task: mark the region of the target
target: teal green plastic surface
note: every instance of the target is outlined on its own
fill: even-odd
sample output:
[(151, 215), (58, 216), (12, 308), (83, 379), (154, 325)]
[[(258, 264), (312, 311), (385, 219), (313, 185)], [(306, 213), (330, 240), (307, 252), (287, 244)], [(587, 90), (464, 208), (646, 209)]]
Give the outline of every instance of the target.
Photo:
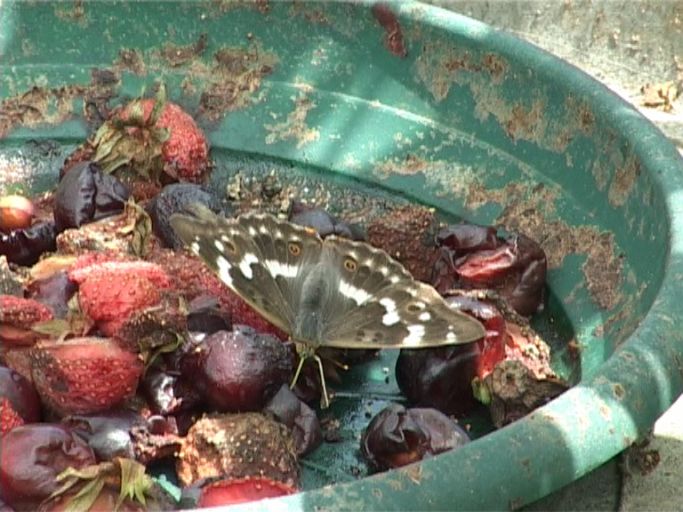
[[(445, 219), (458, 218), (520, 230), (541, 242), (549, 257), (550, 304), (535, 324), (554, 344), (556, 369), (577, 384), (561, 397), (514, 424), (484, 436), (461, 449), (397, 471), (356, 479), (358, 434), (368, 415), (398, 396), (393, 379), (394, 352), (346, 377), (333, 412), (341, 424), (342, 444), (325, 446), (304, 464), (306, 492), (253, 506), (265, 509), (349, 510), (406, 509), (509, 509), (529, 503), (574, 480), (618, 454), (647, 430), (683, 389), (683, 343), (681, 306), (683, 162), (666, 138), (629, 105), (577, 69), (524, 42), (467, 18), (415, 2), (389, 3), (373, 9), (373, 2), (0, 2), (0, 192), (17, 188), (43, 190), (53, 186), (61, 159), (90, 133), (89, 123), (104, 99), (117, 105), (164, 81), (172, 100), (185, 106), (208, 132), (216, 165), (212, 181), (218, 191), (237, 170), (257, 177), (275, 168), (283, 178), (332, 191), (352, 190), (397, 201), (412, 200), (435, 207)], [(7, 169), (12, 158), (25, 158), (33, 172), (19, 179)], [(576, 361), (565, 347), (572, 338), (579, 348)]]

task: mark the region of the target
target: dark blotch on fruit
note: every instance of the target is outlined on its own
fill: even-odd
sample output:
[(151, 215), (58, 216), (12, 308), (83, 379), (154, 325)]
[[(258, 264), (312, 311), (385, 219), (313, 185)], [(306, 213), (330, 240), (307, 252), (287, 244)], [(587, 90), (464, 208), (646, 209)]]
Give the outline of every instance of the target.
[(273, 415), (275, 419), (289, 427), (292, 432), (298, 457), (305, 455), (316, 449), (322, 442), (322, 430), (315, 411), (302, 401), (290, 390), (288, 384), (284, 384), (277, 393), (264, 408), (264, 412)]
[(56, 238), (57, 234), (54, 222), (42, 222), (25, 229), (15, 230), (8, 234), (0, 233), (0, 255), (5, 255), (9, 262), (25, 266), (30, 266), (37, 262), (40, 257), (43, 253), (56, 250)]
[(46, 278), (31, 282), (27, 289), (27, 298), (35, 300), (45, 305), (50, 308), (56, 318), (65, 318), (69, 310), (68, 303), (76, 292), (78, 288), (77, 284), (69, 279), (66, 271), (59, 271)]
[(102, 172), (98, 164), (88, 161), (75, 164), (62, 178), (55, 193), (54, 216), (55, 224), (58, 232), (71, 228), (77, 228), (85, 224), (120, 213), (129, 197), (129, 192), (125, 185), (113, 176)]
[(397, 404), (391, 404), (372, 419), (361, 438), (361, 451), (371, 468), (377, 471), (382, 471), (403, 466), (444, 452), (462, 446), (470, 441), (468, 434), (454, 421), (435, 409), (425, 409), (419, 408), (409, 409)]
[(188, 212), (187, 207), (194, 203), (198, 203), (208, 208), (215, 213), (221, 213), (223, 209), (220, 202), (215, 195), (202, 186), (189, 183), (178, 183), (165, 186), (148, 204), (147, 210), (152, 220), (153, 231), (169, 248), (181, 249), (184, 245), (173, 229), (169, 220), (172, 214)]
[(38, 504), (61, 486), (56, 480), (57, 476), (69, 467), (80, 468), (94, 464), (96, 460), (93, 452), (86, 442), (66, 427), (58, 424), (42, 424), (25, 425), (15, 428), (0, 439), (0, 498), (17, 510), (35, 510)]
[(41, 406), (39, 397), (34, 387), (30, 381), (12, 369), (4, 366), (0, 366), (0, 397), (8, 400), (12, 407), (26, 423), (32, 423), (40, 421), (41, 415)]
[(320, 236), (324, 238), (329, 235), (335, 235), (355, 240), (364, 240), (365, 236), (359, 226), (347, 223), (339, 220), (321, 208), (312, 207), (300, 202), (293, 202), (289, 214), (289, 220), (290, 222), (315, 229)]
[(205, 399), (209, 405), (219, 411), (259, 411), (279, 389), (281, 385), (288, 382), (292, 375), (292, 361), (289, 351), (279, 339), (271, 335), (261, 334), (247, 326), (235, 326), (232, 331), (220, 331), (208, 337), (198, 347), (184, 354), (181, 364), (183, 379), (194, 387)]

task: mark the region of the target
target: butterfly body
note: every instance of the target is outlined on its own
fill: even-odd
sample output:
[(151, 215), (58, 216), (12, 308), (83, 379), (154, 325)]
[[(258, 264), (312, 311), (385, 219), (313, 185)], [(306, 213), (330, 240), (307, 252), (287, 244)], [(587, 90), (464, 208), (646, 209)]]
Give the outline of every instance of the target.
[(313, 230), (278, 219), (270, 214), (248, 213), (233, 219), (220, 218), (206, 209), (196, 209), (195, 216), (175, 215), (171, 217), (171, 223), (178, 236), (217, 273), (224, 282), (269, 321), (284, 331), (310, 355), (320, 346), (342, 348), (372, 349), (383, 348), (415, 348), (466, 343), (481, 339), (485, 334), (483, 327), (474, 319), (450, 307), (432, 287), (414, 280), (408, 271), (385, 252), (364, 243), (333, 236), (322, 239)]

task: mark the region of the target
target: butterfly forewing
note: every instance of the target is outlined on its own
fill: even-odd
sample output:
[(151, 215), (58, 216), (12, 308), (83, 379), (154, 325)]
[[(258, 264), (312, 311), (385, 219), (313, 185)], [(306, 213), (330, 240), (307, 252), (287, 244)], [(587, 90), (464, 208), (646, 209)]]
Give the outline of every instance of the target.
[(259, 231), (253, 232), (250, 228), (254, 224), (264, 224), (254, 219), (255, 215), (245, 215), (236, 220), (228, 220), (203, 211), (201, 218), (179, 215), (172, 215), (171, 223), (177, 234), (192, 251), (203, 259), (208, 266), (217, 273), (221, 280), (274, 325), (287, 332), (291, 331), (294, 313), (292, 308), (269, 269), (261, 264), (272, 251), (270, 244), (263, 245), (263, 238), (255, 238)]
[(259, 250), (262, 257), (261, 263), (274, 280), (284, 300), (292, 310), (292, 324), (300, 305), (304, 278), (320, 260), (322, 241), (315, 232), (301, 226), (280, 220), (271, 215), (261, 214), (246, 214), (239, 217), (239, 223), (252, 238)]

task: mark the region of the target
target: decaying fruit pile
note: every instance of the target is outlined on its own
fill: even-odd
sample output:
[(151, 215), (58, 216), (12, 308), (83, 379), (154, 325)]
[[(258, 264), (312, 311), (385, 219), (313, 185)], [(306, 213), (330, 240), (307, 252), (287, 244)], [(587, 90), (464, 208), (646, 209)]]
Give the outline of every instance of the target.
[[(324, 441), (316, 409), (321, 389), (315, 367), (308, 365), (294, 390), (288, 389), (297, 358), (292, 343), (230, 290), (203, 263), (185, 250), (169, 225), (169, 216), (198, 201), (217, 213), (233, 215), (254, 207), (252, 202), (225, 203), (202, 186), (211, 170), (207, 140), (192, 118), (179, 107), (161, 98), (135, 101), (116, 112), (64, 164), (54, 192), (32, 200), (16, 196), (0, 197), (0, 499), (1, 510), (140, 510), (236, 503), (298, 492), (301, 460)], [(461, 446), (470, 439), (456, 421), (480, 402), (488, 405), (494, 424), (501, 428), (561, 393), (567, 386), (551, 372), (549, 347), (529, 328), (528, 318), (542, 308), (547, 260), (537, 243), (520, 234), (501, 237), (494, 228), (465, 224), (441, 226), (429, 209), (402, 206), (361, 226), (344, 223), (320, 208), (294, 201), (288, 210), (289, 221), (315, 228), (322, 237), (333, 234), (364, 240), (398, 258), (414, 276), (435, 286), (452, 305), (481, 320), (487, 331), (486, 338), (465, 346), (400, 351), (395, 378), (411, 407), (393, 404), (371, 419), (360, 441), (360, 452), (373, 471), (397, 467)], [(172, 464), (184, 493), (181, 502), (168, 495), (147, 470), (163, 460)], [(373, 351), (328, 351), (329, 360), (361, 365), (376, 355)], [(330, 365), (330, 383), (345, 376)]]

